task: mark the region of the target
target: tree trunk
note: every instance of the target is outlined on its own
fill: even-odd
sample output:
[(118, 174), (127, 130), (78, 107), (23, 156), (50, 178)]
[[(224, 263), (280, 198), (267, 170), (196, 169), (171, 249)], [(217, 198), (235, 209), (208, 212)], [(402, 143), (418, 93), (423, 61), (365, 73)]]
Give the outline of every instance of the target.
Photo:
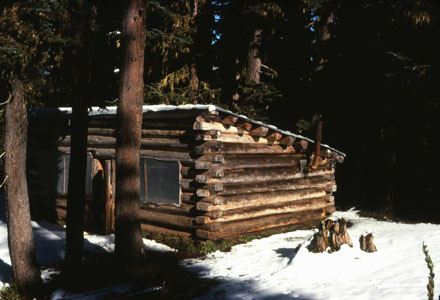
[(120, 93), (117, 110), (116, 173), (116, 195), (115, 218), (115, 253), (119, 260), (124, 263), (127, 271), (131, 273), (144, 258), (144, 252), (139, 215), (140, 184), (139, 173), (139, 155), (141, 140), (143, 89), (144, 55), (145, 41), (145, 3), (141, 0), (127, 0), (122, 22), (123, 63), (121, 72)]
[(253, 82), (258, 83), (260, 82), (261, 64), (260, 51), (262, 35), (263, 29), (255, 29), (250, 43), (249, 42), (248, 55), (248, 59), (246, 77), (246, 84), (250, 84)]
[(196, 92), (198, 89), (199, 81), (197, 71), (197, 65), (194, 61), (190, 66), (190, 85), (192, 92)]
[(31, 222), (26, 174), (26, 154), (27, 132), (27, 114), (23, 92), (24, 92), (23, 83), (13, 75), (10, 80), (13, 96), (10, 101), (6, 106), (5, 121), (5, 166), (6, 188), (6, 199), (8, 230), (8, 241), (14, 279), (22, 299), (31, 299), (35, 294), (41, 284), (41, 276), (36, 257)]
[[(194, 45), (193, 43), (191, 54), (192, 52), (192, 61), (190, 65), (190, 77), (189, 84), (194, 95), (198, 88), (199, 83), (197, 66), (196, 60), (197, 52), (198, 45), (195, 45), (196, 41), (196, 39), (194, 39)], [(192, 22), (194, 29), (195, 35), (197, 35), (197, 29), (196, 18), (198, 14), (198, 0), (193, 0), (192, 3)]]
[(64, 265), (65, 270), (78, 267), (81, 264), (83, 251), (84, 237), (85, 194), (86, 186), (87, 152), (87, 119), (88, 115), (85, 100), (81, 97), (77, 97), (72, 107), (71, 134), (69, 176), (67, 202), (66, 233), (66, 247)]
[(327, 56), (328, 46), (327, 44), (331, 37), (331, 33), (329, 27), (334, 21), (334, 16), (332, 12), (323, 15), (319, 25), (318, 32), (317, 44), (318, 48), (318, 55), (316, 59), (315, 72), (319, 72), (323, 69), (328, 60), (326, 56)]
[(72, 52), (70, 59), (72, 71), (72, 87), (73, 93), (71, 126), (70, 159), (67, 204), (66, 229), (66, 240), (65, 257), (63, 269), (64, 272), (72, 272), (71, 275), (75, 276), (74, 270), (79, 268), (82, 262), (84, 239), (84, 222), (87, 158), (87, 130), (88, 108), (87, 101), (89, 89), (89, 76), (90, 72), (89, 63), (89, 57), (87, 51), (87, 35), (89, 19), (89, 8), (85, 1), (75, 1), (76, 6), (72, 10), (73, 20), (76, 22), (75, 27), (75, 48)]

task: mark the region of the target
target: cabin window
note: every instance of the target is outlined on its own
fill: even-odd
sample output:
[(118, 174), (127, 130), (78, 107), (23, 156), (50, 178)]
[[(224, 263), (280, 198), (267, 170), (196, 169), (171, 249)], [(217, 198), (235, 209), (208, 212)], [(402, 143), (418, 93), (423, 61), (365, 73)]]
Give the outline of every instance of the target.
[(160, 160), (151, 158), (141, 157), (140, 160), (140, 203), (150, 203), (172, 205), (180, 206), (180, 163), (176, 160)]
[[(41, 155), (39, 169), (39, 184), (41, 190), (51, 193), (55, 192), (59, 196), (67, 196), (69, 175), (70, 154), (48, 153), (47, 154)], [(86, 182), (86, 196), (91, 196), (92, 192), (91, 177), (92, 155), (88, 152), (87, 159)]]

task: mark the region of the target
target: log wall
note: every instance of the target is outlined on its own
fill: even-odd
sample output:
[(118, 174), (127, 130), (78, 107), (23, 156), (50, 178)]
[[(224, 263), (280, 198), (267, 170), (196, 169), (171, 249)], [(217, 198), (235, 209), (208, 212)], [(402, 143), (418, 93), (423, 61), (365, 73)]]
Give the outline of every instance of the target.
[[(336, 161), (344, 160), (340, 154), (323, 148), (318, 159), (314, 158), (314, 150), (307, 140), (300, 139), (222, 112), (186, 110), (182, 111), (166, 111), (144, 114), (142, 134), (141, 156), (178, 160), (181, 164), (181, 206), (141, 204), (141, 219), (145, 230), (162, 233), (170, 233), (209, 239), (227, 239), (246, 233), (275, 227), (308, 222), (321, 219), (334, 212), (334, 202), (332, 194), (336, 189), (334, 172)], [(114, 164), (112, 160), (115, 156), (115, 115), (100, 115), (90, 117), (89, 124), (88, 150), (104, 165), (104, 191), (102, 195), (104, 228), (106, 232), (112, 231), (114, 202)], [(31, 119), (30, 136), (30, 151), (35, 154), (40, 151), (56, 150), (60, 153), (69, 153), (70, 133), (67, 125), (49, 126), (46, 119)], [(57, 210), (62, 210), (60, 205), (57, 201)], [(312, 161), (318, 165), (312, 169)]]

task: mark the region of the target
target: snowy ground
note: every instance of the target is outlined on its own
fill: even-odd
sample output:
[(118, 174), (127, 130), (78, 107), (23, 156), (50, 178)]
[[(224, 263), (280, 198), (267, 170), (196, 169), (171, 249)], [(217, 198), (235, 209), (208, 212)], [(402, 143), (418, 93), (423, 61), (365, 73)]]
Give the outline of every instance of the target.
[[(337, 212), (333, 215), (343, 217), (354, 224), (348, 231), (352, 238), (354, 247), (343, 247), (339, 252), (318, 254), (310, 253), (305, 246), (313, 233), (309, 231), (299, 231), (276, 235), (234, 247), (230, 253), (215, 252), (203, 259), (187, 260), (182, 263), (195, 270), (203, 268), (202, 276), (220, 278), (224, 280), (222, 284), (214, 288), (206, 298), (227, 299), (379, 299), (426, 299), (428, 271), (422, 250), (422, 241), (427, 242), (435, 267), (435, 273), (440, 274), (440, 225), (424, 224), (405, 224), (388, 222), (359, 217), (355, 211)], [(376, 253), (367, 253), (360, 250), (358, 238), (366, 231), (374, 232), (374, 241), (378, 249)], [(298, 244), (302, 244), (298, 252), (296, 249)]]
[[(276, 235), (233, 247), (230, 252), (216, 252), (199, 259), (189, 259), (182, 261), (182, 265), (190, 271), (198, 274), (203, 277), (216, 279), (222, 282), (199, 299), (300, 299), (304, 300), (321, 299), (426, 299), (426, 288), (428, 272), (422, 250), (422, 241), (427, 243), (434, 262), (436, 274), (440, 274), (440, 225), (424, 224), (406, 224), (381, 221), (359, 217), (355, 211), (335, 212), (335, 216), (343, 217), (354, 224), (348, 231), (354, 243), (354, 248), (344, 247), (337, 253), (310, 254), (305, 246), (313, 231), (299, 231)], [(63, 227), (45, 222), (36, 223), (32, 222), (36, 241), (38, 259), (41, 266), (54, 266), (63, 259), (65, 234)], [(7, 244), (7, 235), (4, 214), (4, 205), (0, 202), (0, 286), (10, 281), (11, 270)], [(86, 249), (97, 251), (113, 251), (113, 236), (86, 235)], [(365, 253), (360, 250), (358, 239), (366, 231), (373, 231), (378, 252), (374, 253)], [(146, 246), (161, 251), (174, 251), (168, 247), (145, 239)], [(47, 271), (43, 276), (49, 276)]]

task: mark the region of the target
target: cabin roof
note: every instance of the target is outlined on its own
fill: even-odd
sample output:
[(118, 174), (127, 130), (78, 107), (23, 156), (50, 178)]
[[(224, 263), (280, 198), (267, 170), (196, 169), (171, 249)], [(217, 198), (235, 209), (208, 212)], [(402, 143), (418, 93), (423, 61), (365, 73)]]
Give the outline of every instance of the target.
[[(238, 114), (214, 105), (192, 104), (187, 104), (175, 106), (176, 105), (170, 105), (161, 104), (157, 105), (143, 105), (143, 113), (163, 111), (184, 110), (218, 111), (219, 112), (237, 117), (250, 123), (260, 126), (266, 127), (276, 132), (289, 136), (308, 141), (314, 144), (314, 140), (291, 132), (280, 129), (275, 126), (251, 119), (246, 116)], [(65, 115), (69, 115), (73, 112), (71, 107), (53, 107), (51, 108), (38, 108), (28, 109), (29, 116), (40, 117), (61, 116)], [(93, 107), (89, 108), (88, 116), (111, 115), (115, 115), (117, 110), (117, 106), (109, 106), (105, 107)], [(321, 144), (321, 146), (337, 153), (345, 157), (346, 157), (346, 154), (325, 144)]]

